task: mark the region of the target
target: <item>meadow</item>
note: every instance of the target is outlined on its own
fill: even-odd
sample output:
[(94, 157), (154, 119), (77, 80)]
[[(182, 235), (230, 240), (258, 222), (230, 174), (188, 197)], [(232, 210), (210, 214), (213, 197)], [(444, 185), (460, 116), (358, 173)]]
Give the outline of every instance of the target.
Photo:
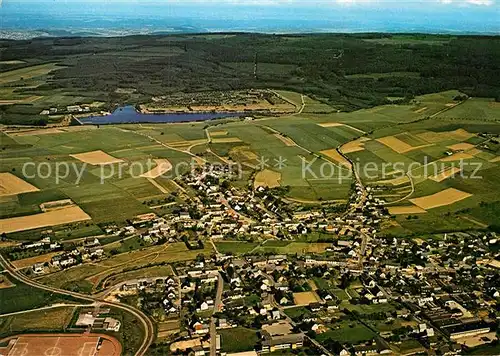
[(248, 329), (241, 327), (236, 328), (224, 330), (220, 330), (221, 340), (221, 349), (223, 352), (232, 353), (242, 352), (254, 350), (255, 347), (259, 341), (259, 339), (255, 330)]
[(58, 307), (56, 308), (28, 312), (6, 317), (0, 317), (0, 335), (5, 336), (18, 333), (43, 332), (63, 332), (69, 324), (74, 312), (74, 307)]
[(31, 287), (21, 282), (10, 277), (3, 276), (3, 278), (8, 278), (15, 286), (0, 289), (0, 314), (6, 314), (25, 310), (38, 308), (60, 302), (86, 303), (72, 297), (57, 294)]

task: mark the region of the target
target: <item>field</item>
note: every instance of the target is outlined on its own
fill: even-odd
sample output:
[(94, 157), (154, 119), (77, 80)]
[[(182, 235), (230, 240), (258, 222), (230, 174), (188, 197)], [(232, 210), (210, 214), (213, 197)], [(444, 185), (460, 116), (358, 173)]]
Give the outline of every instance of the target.
[(277, 172), (275, 172), (267, 169), (257, 173), (255, 177), (254, 184), (255, 187), (261, 187), (272, 188), (279, 187), (280, 185), (281, 178), (281, 174)]
[(222, 241), (215, 243), (218, 251), (225, 254), (231, 254), (238, 255), (247, 253), (251, 251), (259, 245), (258, 243), (250, 243), (238, 241)]
[(10, 288), (14, 286), (14, 282), (13, 284), (7, 277), (2, 274), (0, 274), (0, 289)]
[(122, 348), (119, 342), (110, 336), (105, 336), (101, 341), (102, 335), (91, 335), (93, 334), (83, 335), (53, 334), (37, 334), (33, 335), (23, 335), (18, 337), (16, 342), (10, 351), (9, 355), (50, 355), (54, 354), (65, 355), (71, 355), (90, 356), (95, 354), (99, 343), (102, 341), (100, 348), (100, 353), (112, 356), (117, 356), (121, 354)]
[(405, 153), (428, 146), (430, 145), (415, 146), (415, 147), (405, 142), (394, 136), (389, 136), (387, 137), (377, 139), (377, 141), (387, 146), (393, 150), (398, 153)]
[(311, 253), (324, 253), (327, 247), (330, 247), (330, 244), (326, 243), (314, 243), (298, 242), (276, 241), (268, 241), (258, 247), (255, 251), (257, 253), (289, 254), (297, 254), (301, 255)]
[(89, 220), (92, 218), (79, 207), (74, 205), (72, 206), (68, 206), (60, 209), (33, 215), (3, 219), (0, 220), (0, 231), (3, 233), (10, 233), (20, 231), (65, 224), (71, 223), (79, 221)]
[(409, 205), (411, 206), (393, 206), (388, 208), (390, 214), (393, 215), (402, 215), (419, 214), (426, 213), (427, 211), (417, 206), (413, 206)]
[[(342, 343), (348, 343), (355, 344), (363, 341), (367, 341), (372, 339), (375, 335), (372, 331), (365, 326), (361, 324), (351, 323), (353, 324), (344, 323), (341, 327), (335, 330), (330, 330), (317, 336), (317, 340), (321, 342), (328, 339), (332, 339), (338, 341)], [(338, 323), (334, 324), (337, 325)]]
[(31, 79), (36, 77), (43, 76), (49, 73), (54, 70), (61, 69), (58, 65), (51, 63), (45, 64), (35, 66), (27, 67), (20, 69), (4, 72), (0, 74), (0, 86), (12, 82), (16, 82), (20, 80), (24, 80)]
[(39, 189), (10, 173), (0, 173), (0, 196), (13, 195), (30, 192), (38, 191)]
[(442, 172), (438, 172), (433, 176), (432, 176), (428, 178), (437, 182), (441, 182), (446, 179), (452, 177), (459, 172), (462, 170), (458, 167), (450, 167), (452, 168), (447, 168), (441, 171)]
[(294, 304), (297, 305), (308, 305), (312, 303), (318, 302), (321, 300), (315, 292), (301, 292), (299, 293), (293, 293)]
[(351, 167), (351, 163), (341, 155), (340, 154), (336, 149), (332, 149), (328, 150), (320, 151), (320, 153), (334, 160), (334, 161), (347, 167)]
[[(27, 285), (21, 282), (13, 280), (15, 287), (0, 289), (0, 314), (11, 313), (30, 309), (39, 308), (51, 304), (64, 301), (69, 302), (83, 303), (74, 298), (56, 294), (34, 288)], [(3, 278), (7, 278), (4, 274)]]
[(472, 196), (471, 194), (464, 192), (458, 190), (453, 188), (450, 188), (435, 194), (418, 198), (410, 199), (410, 201), (419, 207), (426, 210), (448, 205), (455, 203), (468, 198)]
[(64, 331), (69, 324), (73, 315), (74, 309), (73, 307), (59, 307), (48, 309), (28, 312), (7, 317), (0, 318), (0, 335), (20, 333), (47, 331)]
[(86, 163), (93, 165), (103, 165), (123, 162), (123, 160), (115, 158), (104, 152), (100, 150), (88, 152), (77, 154), (73, 154), (69, 156), (79, 160)]
[(221, 336), (221, 352), (233, 353), (249, 351), (254, 350), (259, 340), (256, 331), (254, 330), (238, 327), (239, 328), (221, 330), (218, 332)]
[(37, 263), (44, 263), (52, 261), (50, 260), (58, 253), (50, 253), (42, 255), (28, 258), (26, 258), (17, 260), (12, 262), (13, 266), (18, 269), (22, 269), (28, 267), (29, 267)]
[(155, 159), (156, 167), (145, 173), (141, 175), (141, 177), (154, 179), (159, 177), (166, 173), (172, 169), (172, 164), (166, 159)]

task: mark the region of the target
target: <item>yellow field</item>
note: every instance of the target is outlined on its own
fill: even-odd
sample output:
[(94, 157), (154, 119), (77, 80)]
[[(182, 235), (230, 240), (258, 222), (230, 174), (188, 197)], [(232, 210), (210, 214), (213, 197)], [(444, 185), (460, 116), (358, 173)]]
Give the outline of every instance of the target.
[(311, 303), (319, 302), (321, 300), (315, 292), (301, 292), (299, 293), (293, 293), (294, 303), (294, 304), (299, 305), (308, 305)]
[(445, 133), (445, 134), (450, 136), (454, 139), (461, 141), (465, 141), (475, 136), (475, 134), (473, 134), (463, 129), (457, 129), (457, 130)]
[(440, 159), (440, 161), (445, 162), (451, 162), (456, 161), (469, 159), (474, 158), (474, 156), (470, 154), (462, 152), (451, 155), (451, 156)]
[(256, 174), (254, 182), (254, 186), (255, 188), (260, 187), (275, 188), (280, 186), (281, 177), (281, 173), (280, 173), (266, 169), (261, 171)]
[(427, 211), (417, 206), (413, 205), (408, 205), (410, 206), (399, 206), (389, 207), (388, 210), (389, 210), (389, 214), (394, 215), (401, 215), (418, 214), (427, 213)]
[(7, 233), (29, 230), (39, 228), (72, 223), (73, 222), (82, 221), (91, 219), (91, 217), (87, 214), (78, 206), (74, 205), (75, 206), (69, 206), (62, 209), (32, 215), (3, 219), (0, 220), (0, 232)]
[(453, 188), (449, 188), (447, 189), (435, 194), (414, 199), (410, 199), (411, 202), (421, 208), (426, 210), (449, 205), (460, 201), (468, 198), (473, 195)]
[(182, 149), (180, 148), (185, 148), (206, 143), (207, 143), (207, 140), (205, 139), (199, 139), (197, 140), (184, 140), (180, 141), (168, 142), (168, 145), (172, 147)]
[(475, 147), (474, 145), (467, 143), (462, 143), (456, 144), (446, 147), (454, 151), (463, 151), (471, 149)]
[(425, 107), (421, 108), (417, 110), (413, 111), (418, 114), (419, 113), (421, 113), (427, 110), (428, 107)]
[(39, 189), (25, 181), (10, 173), (0, 173), (0, 196), (16, 195), (17, 194), (31, 192), (39, 191)]
[(429, 131), (417, 134), (416, 136), (428, 142), (433, 143), (440, 143), (452, 139), (459, 141), (465, 141), (475, 136), (475, 135), (463, 129), (457, 129), (459, 130), (444, 132), (437, 132)]
[(180, 321), (178, 320), (174, 320), (172, 321), (162, 322), (158, 323), (157, 333), (157, 337), (158, 339), (167, 338), (171, 335), (176, 333), (179, 332), (180, 328)]
[(388, 136), (375, 140), (387, 146), (397, 153), (405, 153), (425, 147), (432, 145), (432, 144), (423, 145), (419, 146), (412, 146), (402, 141), (394, 136)]
[(404, 175), (404, 176), (386, 180), (379, 181), (376, 183), (381, 184), (389, 184), (395, 186), (397, 186), (405, 184), (410, 183), (410, 179), (408, 176)]
[(47, 63), (49, 64), (44, 64), (33, 66), (28, 67), (0, 73), (0, 85), (3, 84), (19, 81), (19, 80), (24, 79), (22, 80), (30, 79), (48, 74), (54, 70), (60, 69), (64, 68), (53, 63)]
[(342, 152), (346, 154), (365, 150), (364, 145), (365, 141), (366, 142), (371, 140), (368, 138), (364, 138), (364, 137), (344, 144), (341, 148)]
[(364, 134), (365, 132), (355, 127), (351, 126), (347, 124), (334, 122), (328, 122), (326, 123), (319, 123), (318, 126), (320, 126), (324, 128), (339, 127), (343, 126), (346, 127), (347, 127), (355, 131), (357, 131)]
[(73, 201), (70, 199), (64, 199), (62, 200), (47, 202), (40, 204), (40, 209), (44, 212), (45, 212), (62, 209), (68, 206), (70, 206), (74, 205)]
[(236, 158), (240, 158), (243, 160), (257, 160), (258, 156), (246, 146), (240, 146), (233, 148), (230, 152), (230, 156), (236, 156)]
[(467, 152), (469, 154), (475, 156), (484, 152), (479, 149), (475, 148), (470, 148), (472, 149), (468, 149)]
[(320, 126), (325, 128), (334, 127), (345, 126), (342, 123), (330, 122), (326, 123), (322, 123), (318, 124)]
[(44, 97), (40, 96), (30, 96), (20, 99), (1, 99), (0, 102), (1, 105), (22, 104), (23, 103), (32, 103)]
[(320, 151), (320, 153), (332, 159), (338, 163), (346, 167), (351, 168), (351, 163), (340, 154), (338, 152), (336, 149), (330, 149), (328, 150)]
[(41, 263), (50, 262), (52, 258), (53, 257), (59, 253), (49, 253), (43, 255), (17, 260), (12, 262), (12, 265), (16, 268), (21, 269), (32, 266), (33, 265), (37, 263)]
[(218, 138), (212, 139), (212, 143), (238, 143), (243, 141), (239, 138), (235, 137), (230, 137), (228, 138)]
[(19, 60), (7, 60), (5, 61), (0, 61), (0, 64), (8, 64), (6, 65), (21, 64), (26, 63), (25, 61)]
[(435, 175), (428, 178), (434, 181), (439, 182), (443, 181), (461, 171), (462, 170), (458, 167), (450, 167)]
[(500, 162), (500, 156), (497, 157), (492, 159), (488, 162), (494, 163), (499, 162)]
[(296, 143), (291, 139), (280, 134), (275, 134), (273, 135), (285, 144), (285, 145), (290, 147), (291, 146), (296, 146)]
[(155, 163), (156, 163), (156, 167), (145, 173), (141, 175), (141, 177), (148, 178), (153, 178), (151, 179), (157, 178), (161, 176), (172, 169), (172, 164), (166, 159), (154, 159)]
[(222, 130), (218, 130), (220, 131), (214, 131), (210, 132), (210, 135), (213, 136), (224, 136), (228, 135), (228, 131)]
[(10, 288), (14, 286), (14, 284), (6, 277), (0, 274), (0, 289)]
[(9, 135), (14, 136), (31, 136), (35, 135), (52, 134), (65, 132), (60, 129), (56, 128), (48, 128), (46, 129), (25, 130), (22, 131), (9, 133)]
[(94, 151), (83, 153), (70, 155), (70, 156), (79, 160), (86, 163), (93, 165), (104, 165), (109, 164), (120, 163), (124, 161), (114, 157), (100, 150), (96, 150), (98, 151)]

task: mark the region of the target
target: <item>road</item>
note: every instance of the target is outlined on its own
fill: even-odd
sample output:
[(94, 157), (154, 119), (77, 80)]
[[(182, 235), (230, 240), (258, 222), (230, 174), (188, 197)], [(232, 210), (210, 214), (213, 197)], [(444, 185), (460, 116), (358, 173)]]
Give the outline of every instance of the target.
[[(214, 306), (213, 314), (214, 314), (220, 311), (222, 306), (222, 295), (224, 286), (224, 282), (222, 276), (219, 271), (218, 275), (218, 279), (216, 296)], [(216, 329), (216, 319), (214, 315), (212, 315), (210, 327), (210, 356), (216, 356), (217, 352), (216, 343), (217, 336)]]
[[(367, 190), (363, 183), (358, 171), (357, 172), (356, 166), (349, 157), (342, 152), (341, 145), (336, 148), (338, 153), (348, 161), (351, 165), (354, 176), (357, 182), (361, 189), (361, 196), (356, 204), (355, 204), (349, 209), (346, 212), (343, 216), (344, 218), (357, 209), (363, 207), (367, 201), (368, 195)], [(369, 236), (365, 233), (360, 233), (362, 237), (362, 241), (360, 251), (358, 264), (360, 269), (364, 268), (363, 267), (363, 263), (365, 256), (366, 252), (366, 248), (369, 240)]]
[(144, 355), (155, 339), (155, 330), (152, 321), (141, 311), (133, 307), (123, 303), (118, 303), (110, 302), (91, 296), (47, 286), (34, 281), (15, 270), (9, 262), (0, 254), (0, 264), (11, 276), (32, 287), (48, 291), (54, 293), (56, 293), (77, 298), (101, 305), (117, 308), (127, 312), (135, 316), (141, 323), (144, 329), (144, 338), (139, 348), (135, 354), (136, 356)]

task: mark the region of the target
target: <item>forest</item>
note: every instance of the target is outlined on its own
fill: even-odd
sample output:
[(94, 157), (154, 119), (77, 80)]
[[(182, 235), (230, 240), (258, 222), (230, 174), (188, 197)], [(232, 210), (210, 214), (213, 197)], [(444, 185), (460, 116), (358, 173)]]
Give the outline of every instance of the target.
[[(0, 108), (0, 123), (26, 123), (42, 125), (47, 122), (37, 114), (49, 104), (56, 106), (101, 101), (109, 108), (125, 103), (135, 105), (150, 101), (153, 96), (204, 91), (258, 88), (285, 89), (303, 93), (343, 111), (350, 111), (390, 103), (403, 103), (414, 96), (456, 88), (469, 96), (500, 98), (500, 38), (493, 36), (472, 36), (381, 34), (342, 34), (280, 35), (220, 33), (197, 35), (157, 35), (104, 38), (81, 37), (69, 38), (43, 38), (21, 41), (0, 40), (0, 77), (18, 69), (46, 63), (56, 63), (59, 68), (42, 77), (24, 78), (6, 83), (0, 80), (0, 91), (4, 99)], [(30, 102), (14, 101), (8, 103), (9, 95), (13, 97), (41, 97), (45, 99)]]

